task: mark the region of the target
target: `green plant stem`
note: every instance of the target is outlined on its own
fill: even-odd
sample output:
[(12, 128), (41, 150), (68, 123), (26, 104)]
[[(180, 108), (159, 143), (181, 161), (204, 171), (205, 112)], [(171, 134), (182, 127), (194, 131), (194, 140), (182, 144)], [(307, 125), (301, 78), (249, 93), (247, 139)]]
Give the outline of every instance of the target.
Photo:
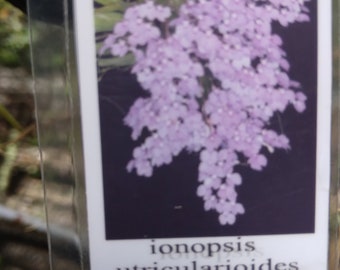
[[(2, 149), (7, 146), (7, 145), (12, 143), (16, 143), (22, 140), (23, 139), (35, 129), (35, 124), (33, 124), (29, 126), (23, 130), (18, 134), (19, 135), (15, 137), (14, 140), (11, 140), (3, 144), (0, 144), (0, 149)], [(32, 144), (34, 144), (33, 142)]]
[[(3, 163), (0, 168), (0, 195), (2, 192), (3, 194), (6, 189), (10, 181), (11, 174), (18, 152), (18, 147), (16, 143), (12, 143), (8, 144), (4, 152), (4, 159)], [(18, 131), (14, 130), (12, 130), (10, 134), (10, 140), (15, 140), (15, 139), (18, 135)]]
[(1, 116), (14, 128), (18, 130), (22, 130), (22, 126), (20, 124), (8, 110), (1, 104), (0, 105), (0, 116)]

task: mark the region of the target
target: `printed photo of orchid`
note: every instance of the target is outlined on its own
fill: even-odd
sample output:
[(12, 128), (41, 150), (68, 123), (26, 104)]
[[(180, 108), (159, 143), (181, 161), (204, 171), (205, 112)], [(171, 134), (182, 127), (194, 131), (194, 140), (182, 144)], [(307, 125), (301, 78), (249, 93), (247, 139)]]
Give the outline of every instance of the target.
[[(120, 0), (99, 0), (95, 2), (96, 33), (98, 64), (98, 76), (104, 183), (104, 193), (107, 239), (116, 239), (155, 237), (177, 237), (264, 234), (305, 233), (314, 231), (316, 128), (316, 38), (316, 0), (158, 0), (147, 0), (127, 2)], [(136, 226), (130, 229), (132, 221)]]

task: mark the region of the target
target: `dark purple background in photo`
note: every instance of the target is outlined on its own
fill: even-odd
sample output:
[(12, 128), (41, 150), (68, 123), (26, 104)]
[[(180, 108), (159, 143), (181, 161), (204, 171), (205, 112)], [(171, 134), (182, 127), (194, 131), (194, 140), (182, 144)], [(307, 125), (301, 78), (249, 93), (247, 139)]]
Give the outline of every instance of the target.
[(245, 207), (245, 214), (238, 216), (234, 226), (221, 226), (218, 221), (218, 214), (213, 211), (205, 212), (203, 206), (203, 200), (196, 195), (198, 171), (198, 155), (184, 152), (174, 159), (172, 163), (156, 169), (152, 178), (140, 177), (126, 171), (126, 166), (132, 155), (132, 150), (137, 144), (130, 139), (131, 130), (123, 124), (122, 120), (135, 100), (144, 93), (128, 70), (114, 70), (107, 72), (99, 83), (100, 109), (104, 188), (106, 239), (122, 239), (188, 237), (221, 236), (310, 233), (314, 232), (315, 206), (316, 130), (316, 103), (317, 67), (316, 58), (317, 52), (316, 19), (316, 0), (312, 0), (308, 5), (311, 11), (311, 23), (296, 23), (286, 28), (275, 26), (275, 31), (283, 37), (284, 43), (283, 48), (286, 52), (291, 66), (290, 77), (302, 84), (302, 91), (308, 96), (306, 112), (299, 114), (290, 106), (285, 113), (273, 119), (272, 123), (279, 131), (279, 122), (291, 142), (291, 151), (278, 150), (273, 154), (268, 154), (268, 165), (262, 172), (256, 172), (248, 168), (237, 168), (243, 178), (243, 184), (237, 188), (238, 199)]

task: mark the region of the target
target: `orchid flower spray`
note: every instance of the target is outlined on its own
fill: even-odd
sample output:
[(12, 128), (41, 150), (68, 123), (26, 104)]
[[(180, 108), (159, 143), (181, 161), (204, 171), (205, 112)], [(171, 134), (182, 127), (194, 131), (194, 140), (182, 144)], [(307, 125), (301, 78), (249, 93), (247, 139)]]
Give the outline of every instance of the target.
[(183, 151), (196, 152), (199, 156), (197, 196), (201, 197), (206, 211), (217, 211), (220, 225), (235, 224), (237, 215), (246, 213), (244, 207), (237, 199), (237, 186), (242, 185), (242, 176), (237, 172), (237, 168), (241, 163), (256, 171), (261, 171), (266, 167), (269, 155), (278, 149), (290, 149), (290, 141), (283, 133), (271, 127), (270, 123), (275, 113), (282, 113), (291, 105), (299, 114), (305, 110), (306, 96), (302, 93), (300, 84), (289, 77), (290, 64), (282, 47), (283, 39), (273, 31), (273, 22), (287, 28), (292, 23), (309, 22), (309, 17), (305, 0), (188, 0), (176, 6), (160, 4), (155, 1), (148, 0), (141, 3), (137, 3), (126, 9), (122, 20), (115, 25), (111, 34), (107, 36), (100, 53), (109, 52), (115, 57), (122, 57), (128, 54), (134, 55), (134, 62), (131, 71), (147, 95), (136, 100), (125, 117), (123, 122), (132, 129), (131, 138), (137, 140), (145, 129), (148, 135), (142, 143), (133, 150), (131, 161), (126, 165), (129, 172), (135, 171), (139, 176), (151, 177), (157, 167), (168, 165)]

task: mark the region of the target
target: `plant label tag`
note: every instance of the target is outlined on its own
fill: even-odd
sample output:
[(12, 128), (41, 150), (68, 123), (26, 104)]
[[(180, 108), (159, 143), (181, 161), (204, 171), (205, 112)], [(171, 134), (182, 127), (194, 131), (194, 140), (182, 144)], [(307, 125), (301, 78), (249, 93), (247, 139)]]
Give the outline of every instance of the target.
[(76, 32), (83, 132), (87, 201), (89, 244), (91, 269), (114, 270), (327, 270), (330, 174), (331, 62), (331, 1), (301, 0), (278, 1), (234, 0), (179, 0), (173, 1), (75, 0)]

